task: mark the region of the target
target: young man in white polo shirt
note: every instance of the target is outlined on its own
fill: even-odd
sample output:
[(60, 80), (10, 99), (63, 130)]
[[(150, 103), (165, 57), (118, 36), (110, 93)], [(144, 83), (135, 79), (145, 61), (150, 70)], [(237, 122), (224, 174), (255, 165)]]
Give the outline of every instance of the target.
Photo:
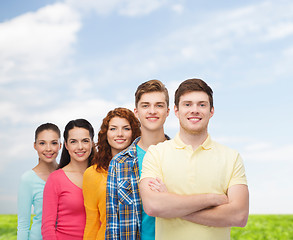
[[(238, 152), (213, 141), (208, 133), (208, 123), (214, 112), (212, 90), (205, 82), (199, 79), (188, 79), (180, 84), (175, 94), (175, 114), (178, 118), (180, 123), (180, 130), (174, 139), (149, 148), (144, 158), (140, 183), (140, 192), (143, 202), (144, 209), (147, 214), (156, 217), (156, 239), (163, 240), (181, 239), (220, 240), (230, 240), (230, 226), (244, 227), (247, 223), (249, 208), (249, 195), (243, 162)], [(156, 178), (162, 179), (167, 188), (168, 192), (155, 191), (151, 189)], [(212, 202), (216, 197), (207, 193), (223, 196), (227, 196), (227, 200)]]

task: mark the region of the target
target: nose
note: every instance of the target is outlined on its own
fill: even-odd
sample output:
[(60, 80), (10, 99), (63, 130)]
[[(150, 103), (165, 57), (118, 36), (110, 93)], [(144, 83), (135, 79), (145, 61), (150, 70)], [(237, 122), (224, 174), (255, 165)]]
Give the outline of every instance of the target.
[(149, 110), (150, 115), (151, 114), (155, 114), (156, 113), (156, 109), (154, 105), (150, 105)]
[(122, 136), (123, 134), (123, 133), (122, 129), (118, 129), (118, 133), (117, 131), (118, 136)]
[(78, 149), (82, 149), (83, 148), (82, 143), (83, 142), (78, 142)]
[(49, 144), (46, 144), (46, 151), (50, 151), (51, 149), (51, 144), (47, 143)]
[(198, 112), (198, 106), (195, 104), (194, 104), (191, 109), (191, 112), (197, 114)]

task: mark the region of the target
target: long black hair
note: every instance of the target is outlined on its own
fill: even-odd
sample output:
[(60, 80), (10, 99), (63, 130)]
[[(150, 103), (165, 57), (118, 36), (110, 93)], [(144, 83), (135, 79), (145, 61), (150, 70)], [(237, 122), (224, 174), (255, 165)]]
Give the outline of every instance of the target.
[[(63, 168), (64, 167), (69, 164), (70, 160), (70, 156), (68, 151), (65, 146), (66, 141), (67, 143), (69, 130), (73, 129), (74, 127), (83, 128), (89, 131), (89, 134), (92, 141), (93, 142), (94, 134), (94, 130), (92, 126), (87, 120), (83, 119), (77, 119), (75, 120), (71, 120), (65, 127), (64, 134), (63, 132), (64, 141), (61, 155), (60, 162), (57, 169)], [(96, 153), (95, 144), (93, 143), (92, 150), (90, 155), (88, 159), (88, 166), (90, 166), (93, 158)]]

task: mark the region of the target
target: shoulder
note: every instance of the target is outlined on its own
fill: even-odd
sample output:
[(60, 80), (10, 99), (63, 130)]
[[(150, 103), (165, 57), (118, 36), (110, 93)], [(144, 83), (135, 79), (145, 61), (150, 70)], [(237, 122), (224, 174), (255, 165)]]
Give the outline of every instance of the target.
[(34, 174), (33, 170), (29, 170), (24, 173), (23, 174), (21, 177), (21, 181), (24, 182), (33, 182), (35, 178), (35, 172)]
[(212, 147), (216, 152), (221, 154), (227, 156), (235, 157), (239, 155), (238, 151), (234, 149), (222, 144), (215, 141), (212, 141)]
[(95, 179), (100, 178), (98, 177), (104, 174), (106, 174), (106, 171), (102, 170), (98, 170), (98, 172), (96, 168), (97, 166), (98, 165), (94, 165), (89, 167), (85, 170), (83, 177), (85, 178), (83, 179)]
[(47, 182), (59, 180), (59, 179), (64, 178), (65, 174), (63, 170), (61, 169), (57, 169), (59, 170), (56, 170), (49, 175)]
[(160, 152), (165, 150), (170, 149), (174, 147), (174, 143), (173, 140), (166, 140), (166, 141), (158, 143), (159, 144), (153, 145), (152, 145), (148, 148), (147, 152), (157, 151), (161, 151)]
[(90, 175), (95, 174), (96, 171), (97, 173), (96, 168), (97, 165), (93, 165), (89, 167), (85, 170), (84, 175)]

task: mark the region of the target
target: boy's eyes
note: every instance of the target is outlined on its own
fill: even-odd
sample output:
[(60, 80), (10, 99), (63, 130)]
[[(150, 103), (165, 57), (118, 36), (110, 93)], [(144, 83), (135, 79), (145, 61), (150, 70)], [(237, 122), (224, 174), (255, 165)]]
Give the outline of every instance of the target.
[[(91, 141), (88, 139), (83, 139), (82, 142), (83, 142), (87, 143)], [(72, 144), (77, 143), (77, 140), (71, 140), (70, 143)]]
[[(159, 104), (155, 106), (159, 108), (164, 108), (164, 105), (163, 104)], [(145, 104), (140, 106), (143, 108), (146, 108), (150, 106), (150, 105)]]
[[(198, 106), (202, 107), (206, 107), (208, 105), (204, 103), (200, 103), (202, 104), (198, 104)], [(189, 103), (186, 103), (183, 105), (188, 107), (192, 105)]]

